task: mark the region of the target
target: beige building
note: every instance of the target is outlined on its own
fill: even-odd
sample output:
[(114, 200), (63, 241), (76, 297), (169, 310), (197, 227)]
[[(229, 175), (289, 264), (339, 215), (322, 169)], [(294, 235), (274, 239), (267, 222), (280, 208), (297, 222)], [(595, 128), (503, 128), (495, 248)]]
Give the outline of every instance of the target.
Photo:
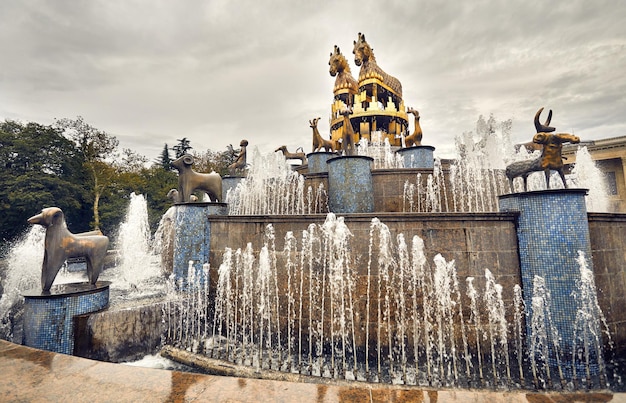
[[(615, 212), (626, 213), (626, 136), (610, 138), (597, 140), (584, 144), (587, 148), (592, 158), (600, 170), (604, 173), (610, 199), (609, 212)], [(571, 164), (576, 163), (576, 151), (579, 145), (566, 144), (563, 148), (563, 156), (567, 158), (566, 163)]]

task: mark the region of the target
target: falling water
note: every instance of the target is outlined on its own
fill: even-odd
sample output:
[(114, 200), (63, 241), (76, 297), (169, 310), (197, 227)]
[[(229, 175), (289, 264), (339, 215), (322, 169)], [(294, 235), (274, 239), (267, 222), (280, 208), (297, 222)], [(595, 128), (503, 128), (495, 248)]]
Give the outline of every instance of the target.
[(0, 301), (0, 338), (20, 343), (22, 335), (19, 326), (21, 322), (21, 306), (23, 302), (22, 292), (41, 287), (41, 270), (43, 261), (45, 229), (41, 226), (36, 225), (31, 227), (24, 237), (16, 241), (10, 249), (6, 259), (7, 266), (3, 274), (2, 283), (3, 292)]
[(308, 214), (324, 212), (328, 212), (326, 191), (323, 186), (305, 189), (304, 177), (291, 169), (291, 167), (282, 156), (275, 154), (262, 155), (255, 149), (252, 162), (246, 178), (241, 181), (234, 190), (229, 191), (227, 198), (230, 215), (288, 214)]
[[(404, 157), (401, 155), (393, 151), (388, 139), (386, 138), (382, 141), (374, 141), (370, 142), (365, 138), (361, 138), (357, 146), (358, 155), (368, 156), (374, 159), (373, 164), (373, 169), (391, 169), (404, 168)], [(372, 132), (372, 138), (376, 138), (376, 132)], [(378, 136), (379, 140), (382, 136)]]
[(129, 204), (124, 221), (120, 224), (116, 243), (118, 250), (119, 262), (117, 266), (104, 272), (101, 279), (113, 281), (115, 289), (128, 290), (147, 294), (153, 291), (147, 285), (156, 286), (160, 289), (163, 284), (161, 273), (161, 257), (152, 250), (152, 239), (149, 226), (147, 207), (147, 203), (143, 195), (137, 195), (131, 192)]
[[(216, 271), (215, 307), (196, 296), (206, 292), (204, 286), (191, 286), (194, 302), (180, 296), (172, 298), (169, 303), (167, 342), (217, 358), (260, 369), (271, 369), (329, 378), (415, 385), (448, 386), (467, 386), (477, 379), (485, 386), (510, 386), (519, 380), (511, 368), (522, 368), (522, 358), (512, 353), (521, 343), (521, 334), (515, 332), (507, 319), (523, 312), (506, 314), (502, 298), (503, 290), (489, 270), (485, 270), (485, 280), (479, 287), (474, 280), (468, 280), (464, 293), (457, 278), (455, 263), (436, 253), (430, 265), (425, 255), (423, 239), (413, 235), (409, 246), (403, 233), (393, 236), (385, 224), (376, 219), (371, 221), (368, 257), (359, 263), (351, 253), (352, 234), (343, 218), (330, 213), (322, 225), (312, 224), (298, 236), (292, 232), (285, 233), (282, 251), (276, 250), (273, 226), (266, 227), (264, 244), (256, 252), (250, 243), (243, 249), (225, 249), (220, 267)], [(468, 295), (469, 317), (464, 312), (462, 295)], [(468, 325), (476, 336), (468, 337)], [(358, 273), (358, 264), (363, 265), (364, 273)], [(479, 363), (489, 363), (486, 371)]]
[(576, 154), (576, 162), (571, 174), (571, 180), (574, 187), (589, 189), (587, 197), (585, 198), (587, 210), (594, 212), (607, 212), (609, 208), (609, 201), (606, 182), (604, 175), (592, 159), (586, 147), (579, 147)]
[(576, 311), (576, 315), (574, 327), (574, 342), (572, 358), (572, 366), (575, 381), (579, 376), (588, 388), (592, 383), (592, 373), (597, 374), (606, 381), (606, 369), (604, 361), (602, 334), (603, 330), (611, 346), (611, 338), (605, 318), (598, 303), (593, 272), (589, 268), (584, 252), (578, 251), (577, 261), (580, 271), (580, 278), (577, 282), (577, 286), (573, 296), (578, 305)]

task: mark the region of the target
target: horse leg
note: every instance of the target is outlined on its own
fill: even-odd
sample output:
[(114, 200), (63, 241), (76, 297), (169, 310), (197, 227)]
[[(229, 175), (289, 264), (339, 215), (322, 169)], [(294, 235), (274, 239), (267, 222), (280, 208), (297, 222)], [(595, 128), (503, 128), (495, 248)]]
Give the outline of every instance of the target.
[(544, 172), (547, 186), (547, 189), (550, 189), (550, 169), (546, 169)]
[(560, 169), (556, 172), (558, 172), (562, 180), (564, 187), (565, 188), (567, 189), (568, 188), (566, 180), (562, 169)]

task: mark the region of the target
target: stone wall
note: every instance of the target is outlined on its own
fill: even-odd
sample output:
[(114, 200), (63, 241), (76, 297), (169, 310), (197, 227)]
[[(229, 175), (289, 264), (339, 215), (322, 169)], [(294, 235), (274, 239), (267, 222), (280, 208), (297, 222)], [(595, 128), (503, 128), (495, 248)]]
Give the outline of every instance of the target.
[[(434, 272), (433, 258), (440, 253), (448, 263), (453, 260), (456, 268), (465, 322), (471, 318), (470, 303), (467, 293), (467, 277), (474, 277), (474, 287), (482, 293), (485, 288), (485, 269), (489, 269), (502, 287), (505, 306), (509, 307), (506, 312), (508, 322), (513, 326), (513, 307), (514, 286), (521, 284), (514, 220), (516, 215), (512, 213), (468, 214), (429, 214), (381, 213), (374, 215), (383, 223), (388, 226), (395, 245), (397, 235), (403, 233), (410, 248), (411, 239), (416, 235), (423, 239), (428, 266), (427, 270)], [(326, 215), (309, 215), (305, 216), (274, 216), (270, 217), (246, 216), (211, 217), (211, 239), (210, 256), (212, 289), (216, 286), (216, 270), (222, 261), (225, 248), (244, 249), (250, 242), (257, 255), (265, 241), (265, 234), (268, 224), (272, 224), (275, 232), (275, 248), (280, 262), (283, 257), (284, 236), (290, 230), (301, 243), (302, 233), (311, 224), (323, 225)], [(356, 311), (365, 312), (368, 271), (368, 253), (370, 242), (370, 228), (374, 214), (351, 214), (343, 217), (353, 236), (350, 240), (352, 258), (357, 278), (355, 287), (360, 298), (356, 303)], [(369, 325), (373, 328), (376, 320), (374, 312), (370, 310)], [(374, 306), (379, 302), (370, 296), (369, 302)], [(373, 269), (369, 274), (374, 278), (379, 273)], [(473, 338), (474, 331), (468, 331), (468, 338)], [(278, 284), (279, 289), (286, 289), (286, 284)], [(482, 306), (482, 313), (486, 312), (488, 307)], [(484, 305), (481, 294), (479, 304)]]
[(622, 214), (594, 213), (589, 213), (589, 228), (592, 251), (594, 272), (599, 304), (604, 314), (610, 331), (616, 354), (623, 357), (626, 350), (626, 215)]

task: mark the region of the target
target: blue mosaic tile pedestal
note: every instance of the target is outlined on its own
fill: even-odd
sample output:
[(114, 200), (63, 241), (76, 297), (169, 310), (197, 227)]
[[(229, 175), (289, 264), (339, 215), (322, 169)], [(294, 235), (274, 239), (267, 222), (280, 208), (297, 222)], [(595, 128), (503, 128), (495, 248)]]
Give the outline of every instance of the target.
[(395, 152), (399, 154), (404, 158), (404, 167), (407, 168), (430, 169), (434, 169), (434, 160), (433, 156), (435, 147), (431, 146), (416, 146), (412, 147), (402, 148)]
[(99, 281), (94, 285), (87, 283), (77, 283), (54, 285), (48, 293), (37, 290), (32, 290), (24, 293), (24, 337), (23, 344), (30, 347), (66, 354), (72, 354), (74, 349), (74, 316), (96, 312), (107, 308), (109, 304), (109, 288), (110, 282), (104, 281)]
[[(173, 273), (178, 284), (183, 287), (189, 275), (189, 268), (192, 267), (195, 271), (195, 276), (203, 276), (202, 265), (209, 262), (211, 227), (210, 217), (216, 215), (228, 215), (228, 205), (225, 203), (189, 203), (187, 204), (177, 204), (176, 207), (174, 226)], [(190, 261), (193, 262), (190, 267)]]
[(229, 190), (233, 191), (237, 186), (244, 178), (245, 177), (239, 176), (226, 176), (222, 178), (222, 202), (227, 202), (226, 197), (227, 199), (228, 192)]
[(341, 157), (332, 158), (327, 161), (328, 167), (328, 189), (329, 210), (334, 213), (344, 214), (345, 213), (366, 213), (374, 211), (374, 205), (373, 184), (371, 170), (371, 165), (374, 158), (363, 156), (343, 156)]
[[(535, 275), (545, 280), (545, 289), (549, 294), (544, 299), (549, 307), (549, 312), (542, 312), (537, 315), (546, 315), (546, 326), (550, 351), (548, 360), (554, 380), (558, 378), (559, 362), (566, 379), (580, 379), (585, 377), (586, 367), (577, 364), (575, 373), (572, 365), (574, 348), (578, 348), (575, 339), (575, 324), (578, 304), (574, 296), (580, 277), (580, 267), (577, 261), (578, 251), (582, 251), (586, 257), (588, 266), (592, 271), (591, 249), (586, 207), (585, 203), (586, 189), (559, 189), (502, 195), (499, 199), (499, 209), (503, 212), (518, 211), (517, 232), (523, 292), (527, 313), (527, 342), (531, 353), (530, 345), (533, 335), (533, 302), (537, 303), (543, 295), (534, 295)], [(592, 351), (590, 370), (592, 376), (598, 375), (598, 353)], [(561, 354), (557, 356), (550, 326), (554, 326), (558, 334), (558, 348)], [(551, 324), (548, 315), (552, 320)]]
[(317, 173), (323, 173), (328, 172), (327, 160), (338, 156), (338, 154), (329, 152), (315, 152), (307, 154), (308, 166), (308, 173), (312, 174)]

